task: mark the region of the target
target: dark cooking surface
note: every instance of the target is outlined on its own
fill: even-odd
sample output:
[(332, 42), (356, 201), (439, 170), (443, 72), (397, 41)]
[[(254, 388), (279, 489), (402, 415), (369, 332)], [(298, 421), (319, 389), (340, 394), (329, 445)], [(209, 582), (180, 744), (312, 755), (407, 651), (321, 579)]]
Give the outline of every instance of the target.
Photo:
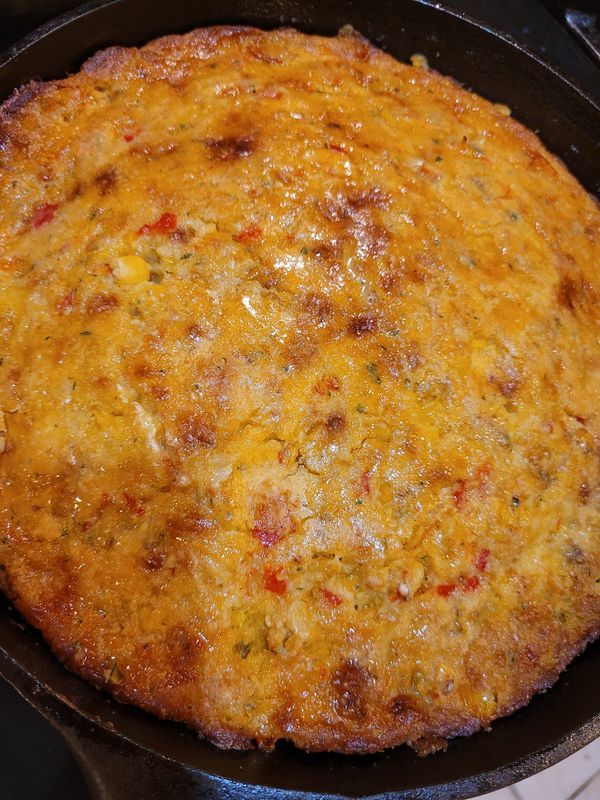
[[(79, 769), (59, 734), (10, 687), (0, 679), (0, 799), (8, 800), (85, 800), (89, 797)], [(568, 74), (574, 77), (590, 92), (600, 95), (599, 72), (566, 32), (559, 26), (538, 0), (505, 0), (501, 4), (495, 0), (446, 0), (445, 5), (457, 8), (486, 21), (524, 41), (560, 66)], [(63, 10), (76, 4), (67, 0), (48, 2), (31, 1), (30, 7), (37, 7), (36, 16), (30, 17), (17, 13), (28, 4), (24, 0), (0, 0), (0, 48), (24, 31), (24, 25), (31, 25), (44, 20), (39, 8)]]

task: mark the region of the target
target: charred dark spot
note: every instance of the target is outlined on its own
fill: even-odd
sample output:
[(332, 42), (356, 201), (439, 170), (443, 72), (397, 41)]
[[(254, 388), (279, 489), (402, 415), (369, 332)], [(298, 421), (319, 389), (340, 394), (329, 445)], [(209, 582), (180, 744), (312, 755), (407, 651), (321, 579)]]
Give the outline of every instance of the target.
[(350, 230), (359, 247), (363, 249), (368, 255), (375, 256), (383, 253), (391, 238), (390, 232), (382, 225), (370, 222), (363, 223), (357, 221)]
[(86, 306), (87, 313), (94, 315), (114, 310), (119, 304), (118, 298), (112, 294), (99, 293), (90, 298)]
[(257, 281), (264, 289), (272, 289), (278, 286), (281, 281), (281, 275), (279, 270), (269, 265), (261, 265), (258, 266), (251, 269), (248, 274), (248, 279)]
[(367, 313), (353, 317), (350, 321), (348, 328), (349, 334), (359, 338), (374, 333), (377, 329), (378, 321), (376, 315)]
[(586, 559), (585, 552), (578, 546), (571, 542), (567, 547), (565, 551), (565, 557), (568, 563), (581, 565), (585, 563)]
[(151, 393), (157, 400), (161, 401), (165, 401), (170, 399), (171, 394), (170, 390), (166, 387), (161, 385), (152, 385), (150, 388)]
[(204, 448), (211, 448), (215, 446), (217, 440), (214, 426), (198, 415), (188, 415), (179, 420), (179, 441), (183, 449), (190, 452)]
[(318, 349), (317, 343), (309, 336), (304, 332), (299, 332), (290, 337), (285, 350), (284, 357), (288, 363), (302, 369), (308, 365)]
[(413, 697), (407, 694), (397, 694), (389, 703), (389, 711), (404, 724), (409, 726), (415, 723), (421, 717), (418, 704)]
[(304, 301), (303, 306), (311, 324), (316, 327), (323, 327), (328, 321), (332, 313), (332, 306), (329, 300), (323, 296), (316, 293), (311, 292), (306, 297)]
[(577, 281), (571, 276), (563, 276), (560, 281), (557, 294), (557, 299), (560, 306), (573, 311), (581, 293), (581, 281)]
[(327, 195), (319, 204), (320, 211), (329, 221), (338, 222), (344, 219), (364, 219), (364, 213), (374, 208), (383, 209), (388, 208), (390, 203), (390, 197), (379, 189), (373, 189), (366, 191), (357, 192), (346, 196), (341, 194), (335, 195)]
[(195, 633), (187, 629), (182, 625), (175, 625), (168, 630), (165, 639), (165, 646), (172, 671), (169, 675), (170, 684), (175, 686), (193, 681), (196, 676), (196, 669), (201, 652), (205, 645), (205, 639), (201, 634)]
[(5, 154), (9, 151), (12, 139), (10, 133), (6, 130), (0, 128), (0, 154)]
[(256, 137), (252, 135), (247, 135), (243, 136), (231, 136), (220, 138), (209, 138), (204, 140), (204, 144), (209, 150), (213, 157), (220, 160), (235, 160), (241, 158), (246, 158), (255, 152), (257, 146)]
[(321, 242), (314, 245), (311, 250), (312, 253), (317, 260), (330, 261), (339, 255), (339, 247), (333, 244), (324, 242)]
[(181, 227), (177, 227), (170, 235), (171, 240), (180, 243), (185, 244), (190, 240), (191, 236), (190, 231)]
[(390, 197), (386, 194), (377, 188), (366, 191), (364, 191), (350, 195), (348, 199), (348, 205), (352, 210), (357, 211), (371, 206), (383, 209), (389, 208), (390, 202)]
[(333, 433), (338, 433), (344, 430), (346, 423), (345, 416), (340, 412), (335, 412), (330, 414), (326, 422), (326, 426), (329, 431)]
[(133, 374), (136, 378), (145, 379), (155, 377), (158, 375), (162, 374), (162, 370), (145, 361), (143, 361), (136, 364), (133, 370)]
[(188, 326), (186, 333), (187, 337), (194, 343), (199, 343), (204, 339), (205, 333), (199, 325), (194, 323)]
[(95, 177), (94, 182), (98, 188), (101, 195), (104, 196), (108, 195), (117, 185), (117, 172), (113, 167), (102, 171)]
[(295, 530), (295, 523), (290, 513), (285, 497), (281, 493), (259, 500), (254, 509), (252, 534), (265, 547), (271, 547), (278, 543), (282, 538)]
[(192, 513), (192, 514), (175, 515), (168, 518), (166, 522), (166, 529), (169, 534), (176, 536), (180, 534), (192, 534), (209, 530), (214, 526), (213, 520), (207, 517)]
[(345, 662), (333, 673), (331, 681), (334, 693), (334, 709), (341, 717), (357, 720), (363, 720), (367, 716), (368, 696), (369, 689), (375, 680), (374, 675), (366, 668), (362, 666), (355, 660), (350, 660)]
[(502, 379), (493, 375), (489, 377), (489, 382), (497, 387), (503, 397), (508, 398), (506, 399), (512, 398), (517, 391), (520, 385), (519, 379), (513, 376), (505, 379)]
[(142, 557), (142, 565), (144, 569), (150, 572), (154, 572), (160, 570), (164, 565), (167, 556), (162, 550), (154, 549)]
[(3, 114), (7, 116), (12, 116), (43, 92), (44, 88), (44, 83), (37, 81), (31, 81), (19, 89), (16, 89), (2, 107)]
[(579, 492), (578, 490), (579, 499), (582, 504), (587, 504), (590, 496), (590, 488), (588, 484), (582, 483), (579, 487)]
[(101, 77), (103, 74), (112, 75), (112, 71), (117, 67), (127, 62), (130, 57), (128, 49), (120, 46), (112, 46), (96, 53), (83, 64), (82, 71), (86, 74)]
[(72, 186), (68, 192), (67, 196), (67, 200), (72, 201), (80, 196), (83, 188), (81, 182), (76, 181)]
[(390, 202), (389, 196), (378, 189), (359, 192), (346, 196), (342, 194), (328, 195), (319, 202), (318, 207), (321, 213), (327, 220), (337, 223), (343, 223), (347, 233), (354, 238), (358, 246), (365, 255), (375, 256), (381, 254), (390, 240), (391, 236), (389, 231), (374, 218), (373, 210), (387, 208)]

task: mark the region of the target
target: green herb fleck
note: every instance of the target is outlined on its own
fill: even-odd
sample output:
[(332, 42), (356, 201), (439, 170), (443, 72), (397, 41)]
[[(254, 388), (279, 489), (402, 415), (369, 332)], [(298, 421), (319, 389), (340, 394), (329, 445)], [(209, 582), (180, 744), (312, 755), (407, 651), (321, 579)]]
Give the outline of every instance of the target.
[(441, 162), (443, 160), (441, 156), (440, 155), (436, 155), (435, 160), (435, 162)]
[(251, 644), (241, 641), (236, 643), (234, 647), (234, 651), (239, 654), (242, 659), (246, 659), (249, 654), (251, 650)]
[(180, 260), (185, 260), (189, 259), (193, 254), (190, 252), (186, 252), (188, 253), (184, 253), (181, 257)]
[(381, 383), (381, 378), (378, 373), (377, 368), (377, 364), (373, 362), (368, 364), (366, 368), (368, 372), (373, 378), (376, 383), (379, 384)]
[(363, 404), (359, 404), (356, 406), (356, 410), (357, 412), (362, 414), (367, 413), (367, 408)]
[(357, 499), (355, 502), (356, 505), (358, 506), (362, 505), (363, 502), (362, 499)]

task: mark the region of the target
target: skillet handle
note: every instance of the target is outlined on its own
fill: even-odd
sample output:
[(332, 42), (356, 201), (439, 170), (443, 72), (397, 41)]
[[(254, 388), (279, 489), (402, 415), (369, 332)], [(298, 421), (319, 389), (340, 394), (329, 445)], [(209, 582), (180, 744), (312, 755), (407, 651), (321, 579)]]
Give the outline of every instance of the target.
[(544, 0), (545, 4), (552, 12), (561, 24), (567, 28), (570, 32), (596, 61), (600, 66), (600, 14), (598, 14), (598, 7), (597, 0)]
[(565, 21), (572, 32), (580, 39), (600, 65), (600, 32), (597, 21), (597, 17), (587, 13), (569, 8), (565, 13)]
[(66, 739), (83, 772), (94, 800), (177, 800), (242, 800), (241, 788), (234, 785), (223, 786), (219, 780), (191, 769), (133, 745), (84, 720), (80, 720), (75, 729), (59, 723), (57, 727)]
[(0, 674), (54, 726), (65, 739), (81, 768), (94, 800), (278, 800), (277, 791), (258, 786), (250, 786), (221, 778), (194, 769), (135, 744), (79, 713), (74, 692), (71, 698), (50, 688), (48, 684), (27, 670), (19, 660), (5, 649), (2, 633), (17, 653), (19, 640), (10, 637), (20, 630), (6, 616), (4, 629), (0, 613)]
[(182, 767), (112, 736), (100, 728), (82, 722), (77, 725), (77, 730), (58, 726), (83, 772), (93, 800), (131, 800), (135, 797), (145, 800), (195, 800), (200, 797), (213, 798), (219, 797), (210, 788), (197, 783), (196, 776)]

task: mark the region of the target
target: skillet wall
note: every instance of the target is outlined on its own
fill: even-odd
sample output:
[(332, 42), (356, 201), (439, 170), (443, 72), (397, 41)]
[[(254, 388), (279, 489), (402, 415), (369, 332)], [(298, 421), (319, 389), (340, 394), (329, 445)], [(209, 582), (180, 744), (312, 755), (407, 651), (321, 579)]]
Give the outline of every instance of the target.
[(539, 66), (531, 56), (487, 34), (484, 26), (471, 25), (466, 37), (465, 22), (456, 14), (413, 0), (221, 0), (217, 4), (202, 0), (113, 0), (107, 3), (90, 3), (81, 8), (96, 8), (94, 13), (75, 18), (51, 34), (30, 43), (25, 58), (14, 56), (0, 69), (0, 98), (4, 98), (17, 86), (32, 78), (55, 78), (77, 69), (84, 58), (108, 44), (138, 44), (165, 33), (182, 32), (197, 26), (231, 22), (269, 27), (297, 25), (307, 32), (333, 34), (344, 24), (351, 24), (374, 42), (404, 61), (416, 52), (425, 53), (434, 68), (453, 77), (491, 100), (508, 104), (517, 118), (535, 131), (540, 131), (544, 143), (567, 163), (568, 167), (590, 191), (600, 195), (600, 111), (576, 91), (567, 91), (563, 81), (551, 81), (549, 70)]
[[(600, 733), (600, 646), (595, 645), (569, 669), (550, 693), (534, 698), (529, 707), (495, 724), (492, 732), (453, 742), (447, 752), (422, 761), (405, 747), (377, 757), (354, 758), (326, 755), (308, 756), (285, 746), (271, 756), (220, 752), (173, 724), (160, 722), (132, 708), (121, 706), (63, 669), (33, 632), (11, 624), (9, 607), (3, 600), (0, 604), (0, 670), (47, 715), (59, 719), (71, 737), (106, 743), (104, 753), (114, 750), (116, 763), (135, 765), (139, 781), (144, 780), (135, 753), (122, 737), (174, 760), (230, 780), (285, 789), (355, 796), (393, 791), (396, 798), (464, 798), (512, 782), (568, 754)], [(335, 33), (342, 24), (350, 23), (371, 39), (405, 61), (413, 52), (425, 52), (434, 68), (447, 73), (491, 99), (512, 106), (514, 116), (539, 131), (546, 145), (561, 157), (589, 190), (600, 194), (600, 110), (535, 59), (455, 15), (412, 0), (318, 0), (223, 0), (217, 5), (198, 0), (114, 0), (108, 3), (86, 5), (87, 13), (69, 15), (69, 21), (30, 38), (26, 48), (16, 47), (0, 70), (0, 98), (28, 79), (61, 77), (102, 46), (115, 43), (136, 44), (162, 34), (187, 30), (198, 25), (233, 22), (271, 27), (292, 24), (308, 32)], [(69, 704), (100, 724), (106, 733), (91, 733)], [(216, 782), (219, 796), (235, 797), (234, 784)], [(137, 796), (146, 797), (139, 783)], [(255, 796), (272, 796), (261, 790)]]

